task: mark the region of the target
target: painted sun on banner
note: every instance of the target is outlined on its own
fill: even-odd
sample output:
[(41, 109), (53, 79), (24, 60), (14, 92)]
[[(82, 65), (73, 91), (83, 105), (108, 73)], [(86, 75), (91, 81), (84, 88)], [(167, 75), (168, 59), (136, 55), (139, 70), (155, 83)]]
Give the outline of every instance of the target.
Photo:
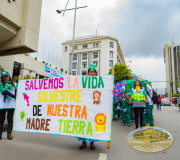
[(15, 115), (14, 118), (14, 125), (13, 130), (16, 131), (23, 132), (40, 133), (62, 135), (86, 138), (107, 141), (111, 141), (111, 125), (112, 99), (113, 95), (112, 91), (113, 85), (113, 78), (112, 74), (107, 76), (92, 77), (88, 76), (67, 76), (55, 78), (45, 79), (19, 80), (19, 85), (17, 94)]

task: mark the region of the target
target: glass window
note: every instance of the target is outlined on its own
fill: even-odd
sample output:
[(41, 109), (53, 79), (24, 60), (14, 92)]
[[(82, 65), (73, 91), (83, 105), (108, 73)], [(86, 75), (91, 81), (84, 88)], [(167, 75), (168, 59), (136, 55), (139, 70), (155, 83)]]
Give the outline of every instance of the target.
[(87, 62), (82, 62), (82, 68), (87, 68)]
[(93, 48), (98, 47), (100, 45), (97, 43), (93, 43)]
[(112, 69), (113, 65), (113, 60), (109, 60), (109, 67), (111, 67)]
[(87, 75), (87, 71), (82, 71), (82, 75)]
[(89, 48), (88, 47), (88, 45), (83, 45), (83, 49)]
[(77, 60), (77, 54), (73, 54), (73, 60)]
[(93, 65), (94, 63), (97, 67), (98, 65), (98, 61), (93, 61)]
[(72, 71), (72, 75), (76, 75), (76, 71)]
[(114, 43), (112, 42), (110, 42), (110, 48), (114, 48)]
[(76, 69), (77, 67), (77, 63), (72, 63), (72, 69)]
[(82, 55), (82, 59), (87, 59), (87, 53), (83, 53)]
[(65, 46), (65, 52), (67, 52), (67, 46)]
[(78, 46), (74, 46), (74, 50), (77, 50), (78, 48)]
[(113, 58), (113, 51), (110, 51), (109, 54), (109, 58)]
[(93, 57), (94, 59), (98, 58), (98, 52), (93, 52)]

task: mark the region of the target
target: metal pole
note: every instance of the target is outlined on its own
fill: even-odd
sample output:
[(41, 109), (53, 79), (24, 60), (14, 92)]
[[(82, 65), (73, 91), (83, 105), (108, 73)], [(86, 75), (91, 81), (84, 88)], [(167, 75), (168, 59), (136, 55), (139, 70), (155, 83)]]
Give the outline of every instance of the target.
[[(76, 20), (76, 16), (77, 4), (77, 0), (75, 0), (75, 9), (74, 16), (74, 20), (73, 33), (73, 38), (72, 51), (72, 56), (73, 58), (74, 45), (75, 32)], [(71, 75), (72, 73), (72, 68), (71, 70)]]
[(69, 0), (68, 0), (66, 4), (65, 9), (63, 13), (63, 17), (64, 16), (67, 6), (69, 2)]

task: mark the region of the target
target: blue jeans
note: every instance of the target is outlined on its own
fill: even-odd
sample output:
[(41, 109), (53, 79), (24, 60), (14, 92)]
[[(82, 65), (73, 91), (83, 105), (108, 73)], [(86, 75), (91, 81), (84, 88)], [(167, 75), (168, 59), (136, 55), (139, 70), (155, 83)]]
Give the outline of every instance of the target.
[(157, 105), (157, 110), (161, 110), (161, 102), (157, 102), (156, 107)]

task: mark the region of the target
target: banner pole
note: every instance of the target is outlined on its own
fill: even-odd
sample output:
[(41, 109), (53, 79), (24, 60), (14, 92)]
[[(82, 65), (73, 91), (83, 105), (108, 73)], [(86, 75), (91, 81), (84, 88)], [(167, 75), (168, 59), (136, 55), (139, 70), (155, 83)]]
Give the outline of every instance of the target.
[[(111, 141), (107, 141), (107, 149), (110, 149), (111, 147)], [(115, 70), (113, 68), (112, 70), (112, 74), (114, 75), (115, 74)]]
[[(15, 134), (15, 131), (12, 131), (12, 136), (16, 135)], [(19, 75), (19, 79), (21, 79), (21, 75)]]

